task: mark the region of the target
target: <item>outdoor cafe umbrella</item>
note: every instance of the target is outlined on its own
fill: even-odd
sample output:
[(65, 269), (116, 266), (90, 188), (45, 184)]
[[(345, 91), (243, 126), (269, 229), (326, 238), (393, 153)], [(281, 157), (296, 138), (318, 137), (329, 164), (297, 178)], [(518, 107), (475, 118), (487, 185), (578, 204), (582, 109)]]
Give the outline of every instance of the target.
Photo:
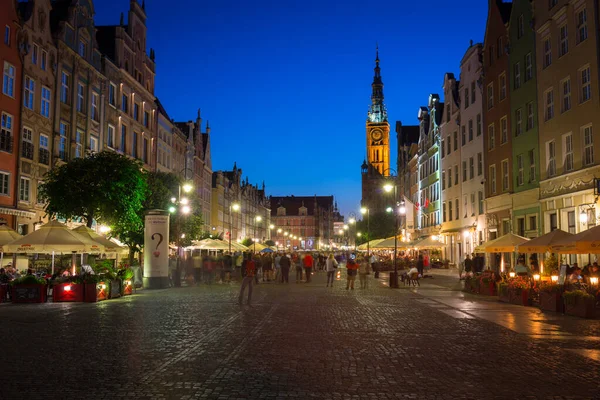
[(188, 250), (216, 250), (214, 251), (223, 250), (229, 250), (229, 243), (223, 241), (210, 238), (208, 238), (198, 241), (192, 241), (192, 246), (187, 247)]
[(0, 225), (0, 268), (3, 264), (3, 257), (4, 253), (3, 246), (18, 239), (22, 237), (22, 236), (12, 229), (5, 225)]
[[(395, 242), (394, 237), (391, 237), (384, 240), (383, 240), (374, 246), (371, 246), (371, 248), (382, 249), (393, 249), (395, 244)], [(407, 249), (408, 245), (401, 240), (401, 236), (397, 236), (397, 249)]]
[(98, 234), (93, 230), (84, 225), (82, 225), (72, 230), (87, 238), (104, 246), (104, 253), (124, 253), (129, 251), (126, 247), (120, 246), (103, 236)]
[(386, 239), (374, 239), (372, 240), (364, 243), (360, 245), (359, 245), (357, 249), (360, 251), (366, 250), (369, 248), (373, 248), (378, 244), (385, 240)]
[(247, 247), (252, 251), (260, 252), (269, 247), (267, 247), (263, 244), (256, 242)]
[(85, 237), (69, 229), (66, 225), (54, 220), (40, 227), (39, 229), (8, 244), (3, 247), (3, 251), (14, 253), (23, 253), (32, 254), (39, 253), (52, 254), (52, 273), (54, 273), (54, 254), (66, 252), (70, 253), (75, 252), (100, 252), (104, 251), (104, 246)]
[(433, 239), (432, 236), (430, 236), (418, 242), (414, 243), (411, 247), (413, 247), (420, 250), (433, 249), (440, 249), (442, 246), (441, 242), (438, 241)]
[(529, 241), (529, 239), (512, 233), (509, 233), (498, 238), (488, 242), (482, 246), (484, 249), (485, 253), (501, 253), (502, 260), (501, 269), (504, 272), (504, 253), (513, 253), (517, 250), (519, 246)]
[(545, 253), (551, 251), (551, 247), (565, 239), (571, 239), (574, 235), (564, 231), (557, 229), (533, 239), (518, 246), (519, 252), (528, 253)]
[(563, 239), (551, 246), (552, 252), (567, 254), (596, 254), (600, 253), (600, 225)]
[[(235, 241), (233, 241), (232, 240), (231, 245), (232, 250), (236, 250), (247, 251), (249, 250), (249, 248)], [(229, 241), (227, 241), (226, 242), (229, 246)]]

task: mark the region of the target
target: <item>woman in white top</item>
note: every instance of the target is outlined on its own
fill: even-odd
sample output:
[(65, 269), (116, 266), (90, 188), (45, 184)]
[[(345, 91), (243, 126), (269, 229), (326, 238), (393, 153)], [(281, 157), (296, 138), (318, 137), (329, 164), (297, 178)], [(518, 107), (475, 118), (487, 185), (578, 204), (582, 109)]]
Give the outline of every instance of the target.
[(326, 287), (330, 287), (329, 286), (331, 282), (331, 287), (333, 287), (333, 283), (336, 269), (337, 269), (338, 263), (335, 259), (333, 253), (332, 254), (331, 252), (326, 261), (327, 280), (327, 284)]

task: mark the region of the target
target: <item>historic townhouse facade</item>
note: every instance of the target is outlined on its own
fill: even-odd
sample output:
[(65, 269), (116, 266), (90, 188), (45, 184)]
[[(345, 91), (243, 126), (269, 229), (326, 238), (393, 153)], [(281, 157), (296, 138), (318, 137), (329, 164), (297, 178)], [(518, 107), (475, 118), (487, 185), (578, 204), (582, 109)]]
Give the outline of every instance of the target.
[(416, 201), (417, 194), (411, 193), (411, 188), (412, 182), (417, 182), (417, 176), (411, 174), (410, 163), (418, 148), (418, 144), (420, 133), (420, 125), (402, 125), (401, 121), (396, 121), (396, 129), (398, 149), (397, 166), (398, 176), (397, 174), (398, 197), (401, 201), (405, 201), (406, 213), (400, 222), (402, 229), (406, 230), (403, 235), (407, 232), (413, 232), (415, 228), (415, 210), (414, 205)]
[(510, 51), (509, 55), (510, 71), (510, 100), (512, 121), (511, 125), (512, 145), (512, 183), (514, 190), (512, 198), (512, 233), (531, 238), (539, 236), (541, 232), (539, 192), (539, 176), (540, 168), (538, 128), (538, 101), (536, 73), (536, 55), (535, 32), (531, 23), (533, 19), (533, 3), (528, 0), (513, 0), (509, 28)]
[(3, 71), (2, 88), (0, 95), (0, 224), (5, 224), (14, 229), (18, 229), (19, 217), (31, 217), (31, 213), (16, 210), (19, 196), (18, 163), (18, 157), (20, 150), (19, 135), (20, 125), (20, 108), (22, 93), (22, 62), (19, 47), (23, 40), (19, 32), (20, 28), (16, 0), (0, 0), (0, 7), (3, 11), (0, 15), (0, 26), (2, 30), (2, 41), (0, 45), (0, 65)]
[(490, 0), (483, 50), (483, 114), (484, 144), (485, 151), (484, 162), (486, 185), (485, 201), (486, 209), (487, 241), (511, 232), (512, 186), (512, 143), (509, 81), (510, 70), (508, 54), (508, 33), (507, 26), (510, 16), (512, 3), (505, 3), (500, 0)]
[(445, 102), (444, 113), (440, 127), (441, 145), (440, 151), (441, 167), (441, 188), (442, 210), (441, 231), (444, 245), (445, 257), (455, 264), (459, 260), (462, 254), (460, 245), (462, 237), (459, 213), (455, 212), (459, 207), (461, 195), (461, 187), (459, 181), (459, 170), (461, 159), (461, 147), (459, 143), (460, 106), (459, 83), (452, 73), (446, 73), (444, 77), (443, 89)]
[(485, 204), (484, 159), (485, 155), (484, 144), (484, 134), (482, 108), (482, 91), (480, 85), (482, 77), (482, 44), (471, 44), (461, 60), (460, 69), (461, 78), (459, 92), (461, 99), (460, 131), (461, 165), (461, 185), (460, 234), (462, 242), (463, 255), (474, 253), (475, 247), (484, 241), (485, 226)]
[(22, 25), (22, 39), (27, 52), (23, 54), (23, 100), (21, 108), (19, 167), (19, 197), (18, 208), (30, 214), (19, 217), (19, 231), (24, 234), (32, 231), (38, 225), (48, 221), (43, 203), (39, 201), (38, 190), (44, 176), (51, 167), (51, 159), (53, 140), (53, 120), (56, 89), (55, 90), (57, 52), (50, 28), (50, 13), (52, 8), (50, 0), (30, 1), (19, 3), (19, 8)]
[(240, 195), (240, 204), (241, 232), (242, 238), (252, 238), (257, 241), (262, 242), (271, 238), (271, 212), (269, 199), (266, 195), (264, 181), (261, 188), (256, 185), (249, 184), (248, 177), (246, 180), (241, 182), (239, 191)]
[(156, 132), (156, 150), (155, 154), (156, 158), (154, 162), (155, 170), (167, 173), (173, 173), (184, 180), (191, 179), (191, 171), (186, 171), (187, 136), (176, 126), (170, 118), (166, 110), (160, 101), (156, 98), (156, 109), (158, 114)]
[[(534, 8), (537, 56), (536, 60), (539, 127), (539, 144), (541, 165), (540, 174), (540, 201), (544, 232), (560, 229), (573, 233), (583, 231), (598, 223), (598, 209), (594, 192), (595, 179), (600, 177), (598, 158), (600, 142), (594, 133), (600, 126), (599, 100), (598, 29), (598, 5), (596, 1), (588, 0), (569, 1), (557, 0)], [(587, 261), (587, 256), (579, 256), (580, 261)], [(571, 261), (575, 261), (575, 256), (571, 256)]]
[(127, 26), (122, 13), (120, 24), (115, 26), (97, 26), (97, 40), (103, 55), (103, 71), (106, 77), (107, 120), (105, 146), (141, 161), (147, 170), (153, 170), (155, 166), (155, 143), (157, 120), (154, 91), (155, 67), (153, 51), (148, 55), (146, 51), (146, 16), (144, 8), (134, 0), (130, 2)]

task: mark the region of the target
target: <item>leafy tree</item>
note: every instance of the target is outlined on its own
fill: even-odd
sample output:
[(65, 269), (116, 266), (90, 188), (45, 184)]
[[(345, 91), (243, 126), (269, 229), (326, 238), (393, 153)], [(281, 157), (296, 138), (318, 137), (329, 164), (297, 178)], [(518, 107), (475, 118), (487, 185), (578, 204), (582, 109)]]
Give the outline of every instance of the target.
[(241, 244), (247, 247), (250, 247), (254, 242), (252, 238), (246, 238), (242, 240)]
[(40, 188), (40, 197), (46, 204), (46, 212), (52, 216), (57, 216), (68, 219), (82, 218), (88, 227), (92, 226), (94, 220), (109, 225), (118, 223), (123, 224), (139, 225), (141, 222), (139, 214), (146, 189), (146, 183), (143, 177), (140, 163), (125, 156), (111, 151), (88, 154), (85, 158), (77, 158), (65, 164), (54, 168), (47, 173)]
[(365, 243), (367, 240), (371, 240), (379, 238), (386, 238), (394, 235), (395, 229), (395, 222), (394, 217), (391, 213), (383, 212), (371, 213), (369, 223), (368, 225), (366, 215), (363, 220), (357, 221), (357, 232), (361, 232), (361, 237), (357, 238), (357, 244)]
[(272, 240), (267, 240), (266, 242), (265, 240), (265, 245), (270, 246), (268, 247), (275, 246), (275, 242)]

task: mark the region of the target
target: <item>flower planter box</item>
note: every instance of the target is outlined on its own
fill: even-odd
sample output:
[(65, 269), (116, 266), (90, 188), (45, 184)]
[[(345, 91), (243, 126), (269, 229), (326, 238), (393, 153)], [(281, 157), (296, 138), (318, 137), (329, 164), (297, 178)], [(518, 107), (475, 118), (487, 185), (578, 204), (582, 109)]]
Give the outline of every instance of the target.
[(110, 299), (117, 298), (121, 297), (122, 289), (122, 281), (119, 279), (114, 279), (116, 280), (111, 280), (107, 286), (108, 288), (108, 298)]
[(574, 303), (570, 303), (565, 301), (565, 313), (569, 315), (577, 316), (583, 318), (595, 318), (595, 298), (577, 298)]
[(517, 289), (509, 289), (509, 297), (510, 301), (508, 301), (512, 304), (526, 306), (530, 305), (529, 298), (529, 290)]
[(481, 282), (479, 286), (479, 294), (489, 296), (493, 296), (497, 295), (495, 282), (491, 281), (486, 284), (485, 282)]
[(539, 296), (539, 308), (545, 311), (562, 312), (563, 306), (563, 302), (562, 297), (560, 293), (552, 292), (548, 292), (540, 291)]
[(478, 287), (479, 283), (477, 280), (471, 279), (466, 279), (464, 282), (464, 287), (463, 291), (464, 291), (468, 293), (478, 293), (479, 289)]
[(124, 296), (133, 294), (133, 282), (130, 280), (127, 280), (123, 281), (123, 288), (122, 295)]
[(0, 284), (0, 303), (6, 302), (7, 300), (7, 296), (9, 288), (9, 285), (7, 284)]
[(41, 303), (46, 301), (47, 291), (47, 285), (39, 284), (21, 285), (23, 284), (15, 284), (12, 288), (12, 303)]
[(52, 296), (54, 302), (83, 302), (84, 296), (84, 284), (64, 283), (59, 284), (53, 285)]
[(498, 285), (497, 290), (499, 298), (499, 301), (503, 302), (508, 303), (510, 302), (510, 298), (509, 289), (507, 286), (504, 286)]
[(103, 281), (98, 283), (87, 283), (83, 285), (85, 286), (84, 293), (84, 302), (95, 302), (105, 300), (108, 298), (108, 286)]

